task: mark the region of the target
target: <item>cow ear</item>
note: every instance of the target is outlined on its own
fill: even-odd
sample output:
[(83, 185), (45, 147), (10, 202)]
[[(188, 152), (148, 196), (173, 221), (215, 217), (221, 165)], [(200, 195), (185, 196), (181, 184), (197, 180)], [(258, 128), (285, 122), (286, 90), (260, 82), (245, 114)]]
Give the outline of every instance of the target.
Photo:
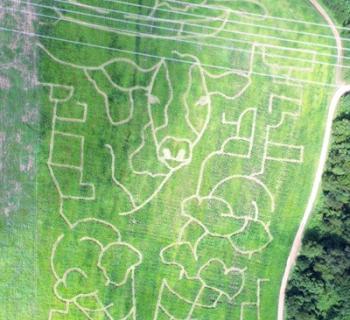
[(153, 75), (151, 83), (151, 89), (150, 93), (153, 98), (151, 102), (153, 102), (152, 104), (156, 102), (164, 106), (167, 104), (170, 99), (172, 95), (172, 90), (173, 90), (168, 68), (165, 62), (163, 60), (158, 66), (158, 67)]
[(223, 73), (214, 73), (213, 70), (205, 70), (206, 81), (208, 90), (211, 96), (216, 95), (220, 96), (226, 99), (235, 99), (247, 89), (251, 82), (249, 75), (242, 74), (235, 71), (230, 71)]
[(164, 61), (159, 64), (157, 69), (153, 75), (152, 79), (150, 83), (150, 89), (148, 98), (148, 102), (151, 108), (152, 115), (155, 127), (161, 126), (166, 122), (167, 112), (167, 108), (171, 101), (173, 94), (173, 89), (170, 77), (168, 67)]
[(103, 66), (104, 71), (109, 80), (116, 85), (122, 89), (128, 90), (135, 88), (146, 89), (149, 83), (154, 72), (155, 67), (147, 69), (143, 68), (139, 66), (131, 60), (127, 59), (116, 59), (111, 62)]
[(204, 74), (201, 67), (197, 65), (193, 65), (190, 69), (188, 81), (188, 87), (185, 94), (185, 101), (186, 103), (188, 120), (192, 127), (198, 134), (204, 130), (208, 117), (210, 101), (210, 98), (205, 79)]

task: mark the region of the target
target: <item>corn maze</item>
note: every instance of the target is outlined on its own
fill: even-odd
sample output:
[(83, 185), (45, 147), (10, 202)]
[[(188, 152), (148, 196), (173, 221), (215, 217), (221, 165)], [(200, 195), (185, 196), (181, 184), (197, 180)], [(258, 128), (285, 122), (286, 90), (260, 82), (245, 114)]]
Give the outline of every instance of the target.
[[(41, 138), (41, 165), (38, 194), (40, 223), (38, 232), (40, 263), (39, 289), (40, 319), (59, 320), (123, 320), (206, 320), (210, 319), (271, 320), (276, 318), (280, 284), (291, 245), (308, 201), (321, 148), (328, 104), (335, 87), (334, 78), (336, 55), (335, 44), (331, 30), (320, 26), (326, 23), (308, 1), (236, 0), (168, 1), (82, 1), (41, 1), (36, 10), (40, 12), (38, 30), (47, 34), (37, 41), (39, 68), (38, 80), (42, 93), (44, 127)], [(306, 25), (291, 22), (290, 17), (315, 23)], [(326, 37), (315, 39), (312, 33), (322, 33)], [(280, 16), (279, 20), (271, 20), (271, 16)]]

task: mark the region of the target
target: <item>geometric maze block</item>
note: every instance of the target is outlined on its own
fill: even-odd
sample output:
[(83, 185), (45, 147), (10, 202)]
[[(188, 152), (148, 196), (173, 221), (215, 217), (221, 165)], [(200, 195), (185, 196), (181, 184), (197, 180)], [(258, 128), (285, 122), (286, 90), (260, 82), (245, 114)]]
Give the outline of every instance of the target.
[(82, 103), (78, 102), (70, 101), (68, 102), (58, 103), (56, 113), (58, 120), (70, 122), (85, 122), (87, 114), (87, 104)]
[(272, 160), (288, 162), (297, 163), (302, 163), (303, 161), (304, 154), (304, 150), (302, 146), (296, 146), (292, 145), (269, 142), (267, 148), (267, 154), (266, 159), (268, 160)]
[(58, 166), (54, 164), (49, 164), (50, 171), (60, 195), (62, 198), (79, 199), (91, 200), (95, 198), (95, 192), (94, 185), (87, 183), (82, 183), (82, 171), (75, 168), (66, 167)]
[(51, 158), (51, 162), (55, 164), (71, 166), (80, 168), (82, 164), (82, 160), (81, 157), (83, 152), (82, 148), (83, 140), (81, 136), (73, 135), (59, 132), (55, 131), (53, 135)]

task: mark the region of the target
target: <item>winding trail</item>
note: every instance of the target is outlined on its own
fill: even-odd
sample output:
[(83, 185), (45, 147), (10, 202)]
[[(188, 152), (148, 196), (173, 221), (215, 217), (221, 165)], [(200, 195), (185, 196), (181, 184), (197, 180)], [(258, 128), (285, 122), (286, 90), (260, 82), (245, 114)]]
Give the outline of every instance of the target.
[(328, 24), (335, 38), (337, 47), (337, 54), (336, 81), (337, 89), (333, 96), (329, 106), (328, 114), (323, 143), (318, 166), (315, 177), (312, 189), (303, 218), (300, 225), (293, 243), (286, 265), (280, 289), (278, 305), (278, 320), (284, 320), (285, 316), (285, 295), (289, 277), (296, 260), (301, 247), (303, 235), (308, 221), (312, 213), (322, 181), (322, 177), (328, 155), (328, 151), (331, 139), (333, 120), (336, 114), (338, 104), (340, 100), (345, 94), (350, 92), (350, 84), (346, 85), (343, 79), (342, 74), (343, 54), (344, 50), (341, 38), (336, 26), (324, 8), (319, 4), (318, 0), (309, 0), (310, 2), (324, 19)]

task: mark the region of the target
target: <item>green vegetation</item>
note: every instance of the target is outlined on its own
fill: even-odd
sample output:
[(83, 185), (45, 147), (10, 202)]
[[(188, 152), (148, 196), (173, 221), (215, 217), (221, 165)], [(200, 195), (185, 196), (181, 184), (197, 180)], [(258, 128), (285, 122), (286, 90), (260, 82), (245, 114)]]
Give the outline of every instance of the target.
[(302, 252), (299, 257), (293, 274), (290, 280), (287, 296), (288, 315), (287, 319), (294, 320), (298, 319), (313, 320), (349, 320), (350, 308), (349, 304), (350, 296), (350, 219), (349, 211), (350, 205), (350, 106), (350, 97), (346, 96), (343, 100), (337, 117), (334, 122), (333, 139), (326, 170), (323, 177), (323, 186), (322, 195), (310, 226), (305, 235)]
[[(281, 32), (252, 26), (227, 24), (222, 31), (210, 37), (186, 37), (186, 32), (209, 32), (195, 27), (179, 31), (176, 41), (165, 30), (83, 16), (65, 12), (62, 16), (72, 21), (48, 22), (38, 30), (46, 35), (190, 62), (184, 63), (41, 39), (39, 76), (44, 88), (42, 111), (40, 170), (39, 180), (40, 270), (38, 304), (38, 317), (44, 317), (52, 310), (69, 309), (68, 319), (83, 318), (81, 309), (87, 304), (93, 310), (100, 308), (100, 318), (104, 317), (103, 307), (114, 301), (120, 301), (108, 311), (117, 319), (132, 309), (134, 295), (137, 319), (168, 319), (167, 312), (178, 318), (256, 320), (259, 312), (262, 320), (276, 316), (279, 287), (289, 249), (309, 195), (321, 145), (327, 105), (333, 89), (305, 84), (303, 89), (259, 76), (254, 73), (298, 77), (305, 80), (332, 83), (334, 69), (327, 66), (277, 58), (271, 54), (310, 59), (312, 55), (293, 50), (312, 40), (310, 36), (290, 33), (282, 35), (303, 43), (288, 43), (277, 39)], [(130, 244), (129, 260), (113, 278), (127, 280), (120, 287), (110, 280), (111, 270), (101, 273), (97, 258), (104, 252), (90, 241), (78, 242), (81, 236), (99, 241), (103, 233), (97, 226), (81, 231), (70, 225), (92, 216), (115, 226), (121, 234), (121, 241)], [(295, 18), (321, 22), (319, 15), (304, 0), (297, 3), (266, 1), (268, 14), (288, 17), (288, 12), (293, 12)], [(104, 2), (87, 1), (92, 5), (146, 15), (150, 10)], [(218, 49), (209, 45), (228, 46), (231, 36), (236, 40), (260, 41), (269, 44), (252, 48), (251, 44), (234, 43), (246, 52)], [(230, 66), (237, 69), (252, 70), (254, 74), (230, 73), (204, 65)], [(280, 144), (270, 144), (267, 151), (271, 161), (264, 157), (264, 144), (266, 139), (291, 146), (284, 149)], [(102, 255), (108, 259), (120, 259), (121, 251), (107, 251)], [(79, 294), (89, 295), (91, 289), (98, 289), (98, 296), (76, 301)], [(286, 22), (264, 21), (267, 26), (291, 28)], [(238, 2), (237, 8), (261, 12), (262, 8), (251, 8), (249, 3)], [(161, 19), (182, 19), (182, 15), (162, 12)], [(320, 32), (317, 28), (294, 25), (297, 30)], [(250, 19), (231, 14), (229, 18), (244, 22), (255, 22)], [(60, 285), (66, 277), (66, 290), (52, 291), (52, 287)], [(334, 62), (334, 58), (317, 55), (317, 61)], [(59, 4), (60, 9), (77, 10), (75, 5)], [(332, 38), (321, 38), (322, 45), (334, 45)], [(139, 37), (127, 35), (119, 29), (142, 33)], [(109, 11), (105, 16), (120, 19), (124, 16)], [(84, 122), (81, 110), (83, 104), (87, 105), (87, 116)], [(191, 13), (208, 15), (208, 10), (196, 9)], [(320, 47), (323, 53), (335, 54), (335, 50)], [(291, 50), (277, 49), (269, 45), (289, 46)], [(158, 22), (154, 26), (169, 27), (169, 23)], [(74, 245), (65, 245), (67, 237), (71, 237)], [(217, 23), (205, 21), (211, 28), (218, 27)], [(56, 248), (55, 243), (62, 233), (64, 237)], [(277, 37), (260, 39), (256, 34)], [(225, 13), (209, 11), (211, 17)], [(97, 13), (80, 7), (78, 11)], [(229, 33), (240, 30), (252, 34)], [(106, 245), (112, 243), (112, 234), (106, 241)], [(83, 270), (89, 277), (85, 278), (78, 270)], [(254, 180), (249, 175), (260, 172)], [(146, 37), (150, 32), (158, 37)], [(288, 113), (282, 123), (283, 112)], [(79, 140), (84, 143), (79, 151)], [(55, 114), (67, 119), (54, 118)], [(110, 260), (107, 267), (115, 264)], [(80, 163), (82, 153), (85, 161)]]
[[(289, 250), (308, 200), (320, 153), (329, 100), (334, 88), (320, 85), (334, 83), (335, 44), (331, 31), (312, 25), (292, 24), (282, 20), (259, 20), (225, 10), (185, 9), (196, 15), (206, 15), (210, 19), (190, 19), (201, 26), (180, 25), (182, 14), (164, 11), (156, 12), (156, 23), (134, 15), (153, 16), (151, 8), (157, 1), (134, 1), (147, 7), (121, 5), (111, 1), (83, 0), (78, 3), (39, 1), (50, 8), (42, 9), (35, 7), (38, 13), (59, 17), (59, 21), (42, 17), (36, 21), (36, 31), (47, 38), (38, 38), (38, 74), (41, 109), (37, 185), (37, 215), (35, 235), (37, 278), (34, 302), (33, 314), (20, 315), (18, 320), (47, 319), (53, 320), (118, 319), (156, 320), (171, 319), (216, 319), (268, 320), (276, 317), (279, 288)], [(249, 1), (222, 1), (228, 8), (320, 23), (324, 22), (310, 4), (302, 0), (266, 0), (263, 7)], [(329, 36), (317, 40), (308, 33), (322, 33)], [(299, 86), (288, 77), (306, 81)], [(290, 29), (298, 32), (281, 32), (274, 27)], [(112, 10), (128, 11), (129, 16)], [(47, 37), (67, 39), (68, 43)], [(263, 24), (271, 28), (265, 29), (254, 24)], [(227, 23), (226, 19), (245, 24)], [(311, 62), (313, 58), (326, 64)], [(90, 14), (85, 16), (70, 10)]]
[[(33, 83), (35, 58), (32, 43), (28, 38), (8, 33), (0, 32), (0, 253), (0, 306), (0, 319), (35, 319), (36, 273), (35, 229), (36, 223), (36, 207), (35, 188), (36, 168), (35, 157), (38, 144), (38, 120), (39, 112)], [(22, 28), (29, 24), (28, 17), (11, 12), (5, 15), (1, 10), (1, 25), (10, 28)], [(1, 6), (16, 7), (25, 10), (28, 5), (21, 3), (15, 3), (3, 0)]]
[(323, 2), (333, 13), (340, 25), (344, 27), (348, 27), (350, 24), (350, 1), (348, 0), (335, 0), (337, 1), (329, 0), (323, 0)]
[[(322, 1), (332, 15), (334, 20), (338, 22), (339, 26), (349, 28), (341, 30), (341, 36), (346, 39), (350, 39), (350, 0), (322, 0)], [(344, 64), (349, 66), (350, 56), (349, 51), (345, 49), (344, 55), (347, 59), (344, 59)], [(349, 69), (343, 69), (344, 78), (349, 81), (350, 75)], [(348, 47), (349, 40), (343, 41), (344, 47)]]

